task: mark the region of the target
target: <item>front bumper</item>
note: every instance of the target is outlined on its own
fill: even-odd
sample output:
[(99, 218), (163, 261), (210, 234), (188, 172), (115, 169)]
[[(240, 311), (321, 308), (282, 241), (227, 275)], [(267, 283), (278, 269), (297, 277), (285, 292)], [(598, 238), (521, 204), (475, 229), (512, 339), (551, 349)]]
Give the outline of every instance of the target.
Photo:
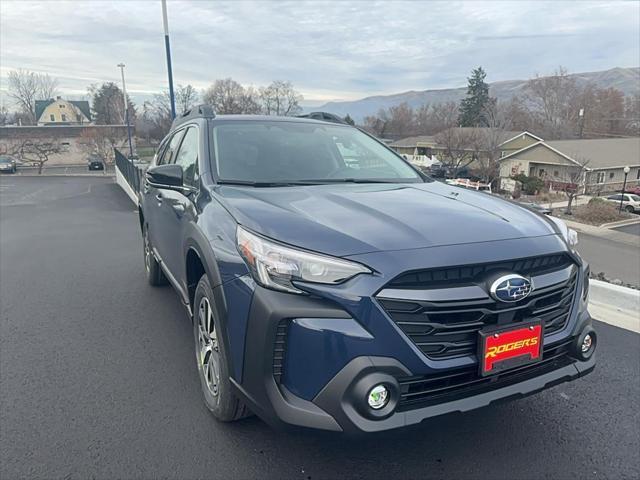
[[(568, 353), (563, 357), (564, 361), (513, 380), (444, 397), (437, 401), (402, 407), (398, 402), (400, 395), (396, 396), (376, 419), (364, 407), (365, 394), (374, 384), (383, 383), (399, 387), (403, 380), (435, 371), (425, 366), (413, 347), (387, 322), (365, 325), (355, 321), (341, 304), (329, 299), (283, 294), (255, 286), (246, 331), (241, 379), (231, 378), (237, 393), (253, 412), (272, 425), (278, 427), (296, 426), (333, 431), (356, 432), (374, 432), (416, 424), (428, 418), (454, 412), (464, 412), (506, 399), (522, 397), (564, 382), (576, 379), (592, 371), (595, 366), (595, 356), (583, 362)], [(560, 343), (570, 346), (592, 322), (585, 309), (573, 315), (571, 329)], [(291, 341), (285, 348), (289, 357), (286, 370), (277, 350), (288, 341), (280, 335), (282, 322), (289, 322)], [(375, 330), (382, 325), (389, 325), (389, 330)], [(444, 367), (440, 373), (452, 372), (451, 368)], [(418, 360), (426, 370), (419, 371)], [(369, 310), (368, 318), (376, 313)]]

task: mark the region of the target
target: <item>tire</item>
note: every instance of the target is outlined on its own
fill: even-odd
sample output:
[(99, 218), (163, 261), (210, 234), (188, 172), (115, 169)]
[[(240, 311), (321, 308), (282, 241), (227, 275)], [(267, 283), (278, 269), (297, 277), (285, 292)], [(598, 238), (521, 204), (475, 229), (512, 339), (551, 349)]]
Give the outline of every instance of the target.
[(154, 256), (151, 243), (148, 232), (148, 226), (146, 223), (143, 228), (143, 251), (146, 275), (148, 283), (153, 286), (161, 286), (167, 284), (167, 280), (163, 273), (159, 263)]
[(213, 294), (207, 275), (203, 274), (198, 283), (194, 297), (194, 304), (193, 327), (195, 347), (196, 364), (206, 406), (217, 420), (224, 422), (234, 421), (252, 415), (247, 407), (237, 398), (232, 389), (230, 379), (229, 355), (221, 338), (221, 334), (214, 305)]
[(634, 209), (633, 206), (629, 205), (628, 204), (625, 208), (625, 210), (629, 213), (634, 213)]

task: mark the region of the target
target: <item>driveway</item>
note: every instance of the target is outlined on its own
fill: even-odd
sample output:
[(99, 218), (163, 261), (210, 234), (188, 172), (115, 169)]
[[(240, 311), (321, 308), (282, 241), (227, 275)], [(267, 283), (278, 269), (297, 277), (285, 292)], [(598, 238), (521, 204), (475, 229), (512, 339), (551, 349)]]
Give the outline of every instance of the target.
[(61, 178), (5, 177), (0, 178), (0, 426), (0, 478), (54, 478), (77, 479), (147, 478), (294, 479), (378, 478), (425, 479), (640, 478), (640, 335), (596, 322), (600, 334), (599, 363), (594, 374), (523, 399), (463, 414), (440, 417), (402, 431), (358, 438), (304, 431), (276, 432), (255, 417), (233, 424), (216, 423), (203, 404), (196, 372), (190, 323), (171, 288), (152, 288), (145, 283), (137, 215), (127, 197), (109, 179), (92, 177)]

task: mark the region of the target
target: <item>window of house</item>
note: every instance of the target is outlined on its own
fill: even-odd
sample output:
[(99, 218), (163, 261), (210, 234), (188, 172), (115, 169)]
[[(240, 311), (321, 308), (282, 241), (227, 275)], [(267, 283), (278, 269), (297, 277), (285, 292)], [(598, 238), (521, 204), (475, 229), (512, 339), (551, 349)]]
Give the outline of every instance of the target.
[(51, 122), (55, 121), (55, 117), (54, 114), (50, 114), (50, 121), (53, 121)]
[(605, 173), (603, 172), (597, 172), (597, 178), (596, 183), (600, 183), (598, 184), (604, 183), (605, 179)]
[(610, 172), (609, 175), (609, 179), (613, 179), (614, 177), (614, 172)]
[(77, 114), (76, 117), (77, 122), (81, 122), (81, 115)]
[(62, 108), (66, 108), (67, 107), (63, 104), (61, 104), (60, 103), (59, 108), (64, 109)]
[(65, 122), (67, 119), (65, 114), (61, 114), (62, 121)]
[(637, 171), (636, 179), (639, 179), (640, 181), (640, 167)]
[(538, 174), (539, 177), (541, 178), (545, 176), (545, 170), (543, 169), (539, 169)]
[(557, 177), (555, 178), (559, 177), (559, 172), (558, 170), (554, 170), (554, 177)]

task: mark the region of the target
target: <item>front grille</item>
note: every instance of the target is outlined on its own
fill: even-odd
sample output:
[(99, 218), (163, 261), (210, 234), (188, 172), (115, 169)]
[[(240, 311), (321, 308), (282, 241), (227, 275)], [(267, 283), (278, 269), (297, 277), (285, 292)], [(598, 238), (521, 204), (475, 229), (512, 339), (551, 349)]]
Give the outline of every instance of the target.
[(457, 286), (473, 284), (478, 279), (493, 271), (501, 270), (526, 276), (533, 276), (540, 275), (563, 269), (573, 264), (572, 259), (563, 253), (524, 258), (499, 262), (470, 265), (454, 266), (445, 268), (431, 269), (407, 272), (397, 277), (387, 287), (394, 288), (419, 288), (423, 289), (447, 287), (453, 284)]
[[(432, 359), (448, 359), (476, 354), (479, 330), (490, 325), (508, 325), (537, 318), (541, 320), (544, 325), (545, 336), (562, 329), (569, 318), (577, 281), (577, 268), (571, 265), (569, 278), (559, 283), (543, 288), (533, 290), (529, 296), (519, 302), (509, 303), (500, 302), (488, 297), (481, 299), (442, 301), (411, 300), (383, 298), (378, 298), (379, 303), (394, 322), (425, 355)], [(461, 283), (449, 281), (448, 286), (455, 287), (470, 285), (466, 281)], [(483, 264), (482, 274), (490, 270)], [(527, 260), (511, 261), (526, 264)], [(475, 266), (459, 267), (474, 270)], [(518, 273), (529, 274), (521, 269)], [(435, 277), (437, 272), (431, 272)]]
[(536, 363), (516, 368), (494, 376), (482, 377), (478, 374), (478, 368), (474, 367), (461, 369), (438, 375), (419, 377), (420, 376), (398, 378), (401, 395), (398, 410), (404, 411), (425, 406), (451, 401), (492, 390), (527, 380), (558, 369), (575, 362), (569, 355), (570, 347), (570, 341), (561, 344), (544, 348), (543, 359)]
[(286, 346), (289, 322), (286, 320), (281, 320), (277, 326), (274, 344), (272, 366), (273, 376), (276, 382), (280, 383), (284, 370), (284, 364), (286, 352)]

